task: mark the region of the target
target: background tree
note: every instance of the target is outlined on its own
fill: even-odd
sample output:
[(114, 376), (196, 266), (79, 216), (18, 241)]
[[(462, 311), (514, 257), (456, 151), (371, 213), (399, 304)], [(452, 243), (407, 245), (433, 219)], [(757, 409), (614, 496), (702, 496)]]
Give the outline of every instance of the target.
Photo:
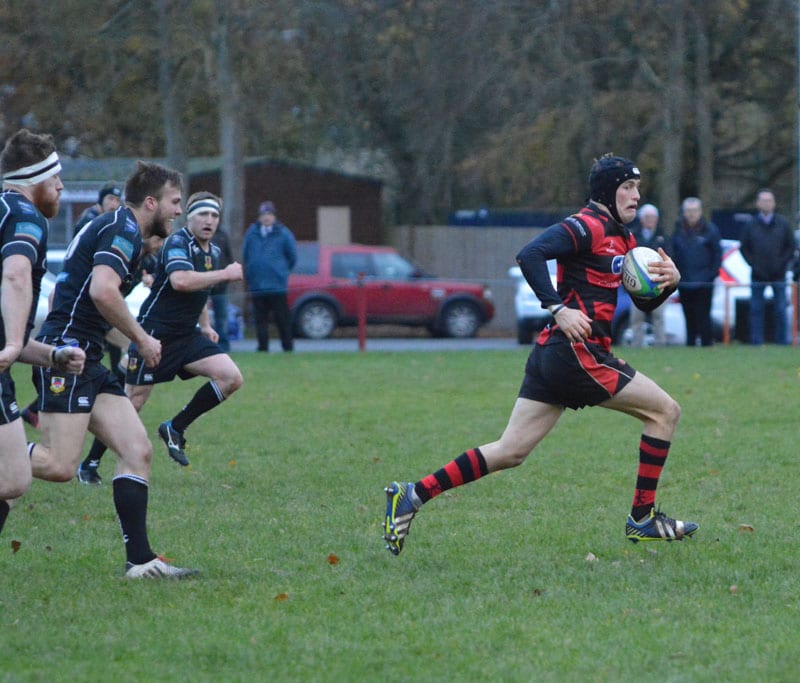
[(620, 0), (601, 4), (591, 0), (507, 0), (453, 3), (445, 0), (317, 0), (313, 2), (222, 0), (96, 0), (89, 5), (84, 0), (13, 0), (0, 6), (0, 142), (22, 125), (55, 133), (63, 151), (79, 156), (167, 157), (177, 166), (186, 157), (221, 157), (232, 235), (247, 221), (239, 208), (242, 159), (257, 156), (321, 164), (340, 170), (380, 176), (386, 183), (387, 222), (440, 222), (452, 209), (479, 206), (556, 209), (570, 207), (584, 198), (585, 173), (593, 157), (607, 150), (635, 157), (646, 174), (645, 193), (671, 220), (682, 197), (695, 193), (714, 208), (750, 206), (757, 187), (771, 185), (785, 214), (796, 210), (796, 3), (786, 0)]

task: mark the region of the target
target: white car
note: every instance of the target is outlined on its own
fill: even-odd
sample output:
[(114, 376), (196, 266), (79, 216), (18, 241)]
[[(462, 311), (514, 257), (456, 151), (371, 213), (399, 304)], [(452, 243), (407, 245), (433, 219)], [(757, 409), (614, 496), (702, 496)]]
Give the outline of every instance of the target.
[[(737, 303), (749, 301), (751, 294), (751, 268), (742, 255), (739, 240), (722, 239), (721, 244), (723, 252), (721, 265), (713, 293), (711, 315), (716, 337), (721, 340), (725, 322), (726, 301), (727, 302), (728, 318), (731, 339), (735, 338), (744, 342), (748, 341), (747, 329), (736, 330)], [(792, 303), (793, 271), (786, 273), (786, 296), (787, 308), (786, 312), (787, 326), (789, 330), (793, 328), (794, 316)], [(772, 286), (765, 289), (765, 299), (769, 300), (773, 298)], [(765, 319), (765, 324), (769, 324)]]
[[(550, 312), (541, 307), (541, 302), (528, 284), (518, 265), (509, 269), (508, 274), (516, 283), (516, 289), (514, 301), (516, 321), (517, 338), (519, 344), (530, 344), (535, 334), (544, 328), (552, 319)], [(556, 288), (557, 261), (552, 259), (547, 261), (547, 265), (553, 287)]]

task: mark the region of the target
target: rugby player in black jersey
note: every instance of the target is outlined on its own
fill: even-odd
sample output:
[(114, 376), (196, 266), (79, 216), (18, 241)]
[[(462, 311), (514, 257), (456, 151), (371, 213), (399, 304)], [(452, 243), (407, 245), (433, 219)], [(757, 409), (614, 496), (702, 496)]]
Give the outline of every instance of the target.
[[(589, 177), (590, 194), (587, 206), (547, 229), (522, 249), (516, 257), (524, 276), (555, 321), (540, 334), (528, 358), (520, 391), (505, 430), (499, 440), (468, 450), (441, 469), (416, 482), (393, 482), (386, 487), (387, 503), (383, 533), (389, 551), (396, 555), (401, 551), (413, 517), (422, 505), (444, 491), (474, 481), (492, 472), (520, 465), (555, 425), (565, 409), (597, 405), (631, 415), (642, 422), (638, 473), (632, 507), (626, 522), (626, 535), (631, 541), (684, 539), (697, 531), (698, 524), (674, 520), (655, 508), (656, 489), (680, 415), (680, 405), (654, 382), (611, 353), (611, 327), (625, 253), (637, 244), (627, 225), (635, 219), (639, 200), (640, 172), (631, 160), (608, 154), (593, 162)], [(653, 299), (634, 299), (634, 304), (647, 312), (664, 302), (677, 287), (681, 275), (663, 249), (658, 250), (663, 261), (649, 265), (650, 274), (661, 286), (661, 294)], [(557, 291), (552, 285), (545, 262), (550, 259), (558, 260)]]
[(139, 416), (113, 372), (101, 363), (106, 332), (113, 326), (136, 344), (145, 365), (156, 368), (161, 359), (161, 342), (146, 332), (129, 311), (123, 296), (130, 288), (143, 252), (143, 239), (167, 236), (171, 224), (181, 213), (182, 180), (180, 174), (158, 164), (139, 162), (125, 185), (125, 205), (88, 223), (70, 243), (55, 289), (52, 307), (40, 332), (40, 341), (77, 346), (87, 352), (84, 373), (74, 377), (49, 369), (34, 370), (34, 382), (38, 393), (41, 442), (30, 446), (33, 476), (50, 481), (67, 481), (75, 477), (87, 429), (118, 454), (113, 482), (113, 497), (126, 548), (126, 577), (183, 577), (197, 572), (171, 565), (157, 556), (150, 547), (146, 522), (152, 446)]
[(22, 129), (9, 138), (0, 156), (3, 185), (0, 195), (0, 532), (3, 527), (13, 501), (23, 495), (32, 483), (31, 466), (26, 447), (25, 432), (16, 400), (14, 383), (9, 372), (12, 364), (17, 361), (44, 366), (52, 366), (62, 373), (82, 372), (85, 353), (78, 348), (48, 345), (29, 339), (33, 324), (39, 296), (41, 280), (45, 272), (49, 219), (58, 213), (60, 196), (63, 186), (60, 177), (61, 166), (52, 136), (38, 134)]
[[(186, 406), (170, 420), (159, 425), (159, 434), (166, 444), (169, 456), (184, 467), (190, 464), (184, 452), (186, 428), (201, 415), (215, 407), (242, 386), (243, 378), (237, 365), (218, 345), (218, 334), (210, 324), (207, 305), (210, 290), (219, 283), (243, 280), (242, 267), (237, 261), (220, 270), (220, 248), (210, 243), (219, 225), (222, 201), (211, 192), (197, 192), (190, 197), (186, 206), (187, 225), (167, 238), (159, 254), (150, 294), (141, 307), (138, 320), (143, 327), (162, 342), (162, 360), (156, 368), (146, 366), (134, 342), (128, 349), (128, 367), (125, 390), (138, 412), (149, 398), (155, 384), (170, 381), (177, 377), (188, 379), (198, 376), (207, 377), (210, 381), (200, 387)], [(100, 483), (96, 470), (106, 446), (96, 438), (87, 457), (81, 465), (78, 476), (85, 483)]]

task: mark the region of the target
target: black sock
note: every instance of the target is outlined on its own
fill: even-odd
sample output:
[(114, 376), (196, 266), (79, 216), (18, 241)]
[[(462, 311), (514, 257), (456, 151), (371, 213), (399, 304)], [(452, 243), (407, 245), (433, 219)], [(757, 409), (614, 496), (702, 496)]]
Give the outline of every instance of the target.
[(172, 427), (179, 432), (183, 433), (188, 426), (201, 415), (219, 405), (225, 399), (215, 382), (210, 381), (199, 388), (190, 401), (172, 420)]
[(82, 467), (86, 468), (91, 467), (97, 468), (102, 457), (107, 450), (107, 446), (101, 441), (95, 437), (89, 452), (87, 456), (82, 463)]
[(0, 533), (1, 533), (10, 510), (10, 507), (7, 501), (3, 500), (0, 500)]
[(149, 544), (147, 533), (146, 520), (148, 500), (148, 488), (147, 481), (133, 475), (121, 475), (113, 479), (113, 498), (122, 531), (125, 544), (127, 560), (134, 564), (142, 564), (148, 562), (156, 557)]

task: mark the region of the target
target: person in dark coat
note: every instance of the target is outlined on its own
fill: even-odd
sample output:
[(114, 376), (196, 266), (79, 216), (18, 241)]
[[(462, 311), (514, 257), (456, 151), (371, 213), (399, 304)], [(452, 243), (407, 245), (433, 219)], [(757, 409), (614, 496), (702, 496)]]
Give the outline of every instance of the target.
[(695, 346), (699, 337), (702, 346), (710, 346), (713, 342), (713, 331), (710, 313), (714, 282), (720, 268), (722, 255), (719, 230), (715, 224), (704, 219), (701, 199), (694, 197), (687, 197), (682, 203), (682, 217), (677, 223), (672, 242), (672, 258), (681, 274), (679, 294), (686, 321), (686, 342), (688, 346)]
[(778, 344), (788, 344), (787, 321), (786, 273), (794, 257), (796, 245), (792, 229), (787, 219), (775, 212), (776, 204), (774, 193), (768, 189), (762, 189), (757, 193), (756, 206), (758, 212), (744, 228), (741, 241), (741, 254), (751, 267), (751, 295), (749, 312), (750, 344), (759, 345), (764, 343), (765, 289), (770, 286), (773, 292), (774, 341)]
[(270, 201), (264, 201), (259, 208), (259, 221), (250, 226), (245, 236), (243, 250), (243, 262), (247, 284), (252, 300), (256, 324), (258, 351), (269, 352), (269, 317), (273, 314), (281, 339), (282, 348), (286, 352), (293, 352), (293, 338), (288, 301), (288, 277), (297, 260), (296, 240), (289, 228), (276, 220), (275, 205)]

